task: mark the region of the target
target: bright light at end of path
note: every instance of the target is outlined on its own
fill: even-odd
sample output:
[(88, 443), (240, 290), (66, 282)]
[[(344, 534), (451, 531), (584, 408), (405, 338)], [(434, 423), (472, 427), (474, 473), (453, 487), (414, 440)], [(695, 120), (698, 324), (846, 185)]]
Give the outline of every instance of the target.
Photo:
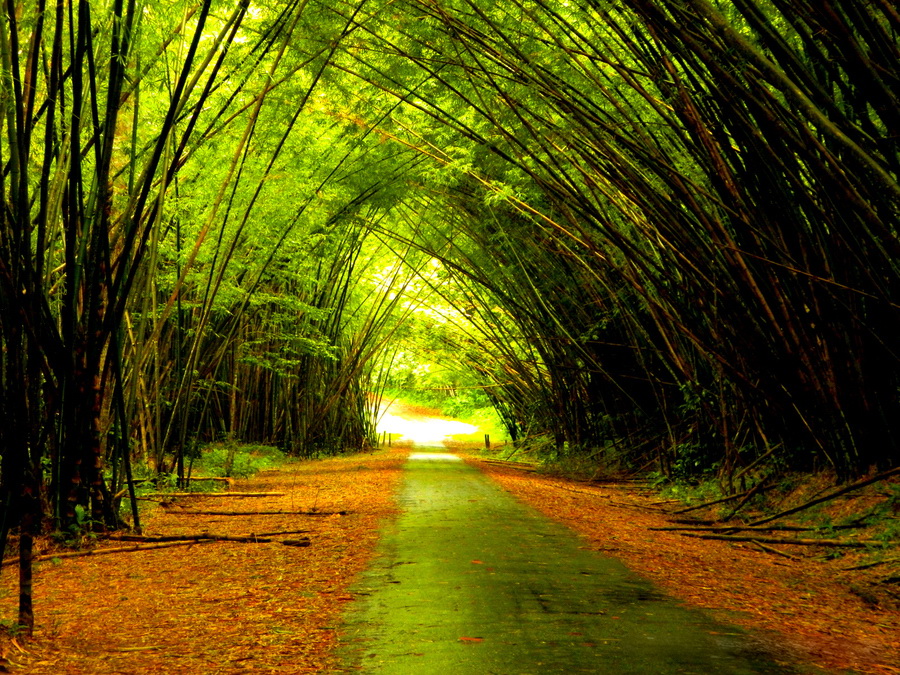
[(422, 460), (461, 461), (461, 458), (455, 455), (447, 453), (412, 453), (408, 456), (410, 460)]
[(379, 434), (386, 432), (394, 435), (394, 441), (399, 436), (401, 440), (412, 441), (415, 445), (426, 446), (441, 446), (446, 438), (458, 434), (471, 434), (478, 431), (478, 427), (473, 425), (453, 420), (449, 420), (412, 414), (404, 414), (392, 406), (382, 409), (377, 429)]

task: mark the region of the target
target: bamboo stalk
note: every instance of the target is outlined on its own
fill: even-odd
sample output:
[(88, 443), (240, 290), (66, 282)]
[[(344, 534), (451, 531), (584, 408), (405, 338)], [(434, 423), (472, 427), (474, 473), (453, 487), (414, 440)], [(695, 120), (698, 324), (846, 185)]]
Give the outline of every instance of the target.
[(315, 516), (322, 516), (349, 515), (347, 511), (326, 512), (318, 511), (296, 511), (274, 510), (242, 511), (191, 510), (177, 510), (178, 515), (204, 515), (227, 516), (243, 516), (266, 515), (292, 515)]
[(141, 496), (152, 497), (171, 497), (175, 498), (186, 497), (226, 498), (274, 497), (277, 496), (284, 496), (288, 493), (280, 492), (152, 492)]
[(728, 541), (755, 542), (771, 544), (797, 545), (804, 546), (824, 546), (861, 548), (870, 546), (877, 547), (888, 546), (896, 542), (876, 540), (849, 540), (827, 539), (813, 539), (799, 538), (791, 539), (772, 537), (762, 537), (754, 535), (743, 536), (720, 534), (705, 534), (689, 532), (682, 532), (682, 536), (697, 538)]

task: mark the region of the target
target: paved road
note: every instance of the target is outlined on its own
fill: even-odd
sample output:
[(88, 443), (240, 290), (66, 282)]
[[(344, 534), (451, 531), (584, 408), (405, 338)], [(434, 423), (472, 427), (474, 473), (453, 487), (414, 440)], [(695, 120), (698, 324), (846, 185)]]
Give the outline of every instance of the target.
[(514, 675), (560, 673), (700, 674), (793, 673), (801, 671), (774, 664), (753, 640), (731, 627), (719, 625), (667, 598), (616, 561), (586, 550), (584, 539), (515, 500), (487, 478), (452, 455), (418, 453), (411, 456), (400, 498), (403, 513), (383, 535), (379, 558), (353, 590), (363, 599), (354, 603), (346, 621), (342, 653), (348, 668), (363, 672), (414, 675)]

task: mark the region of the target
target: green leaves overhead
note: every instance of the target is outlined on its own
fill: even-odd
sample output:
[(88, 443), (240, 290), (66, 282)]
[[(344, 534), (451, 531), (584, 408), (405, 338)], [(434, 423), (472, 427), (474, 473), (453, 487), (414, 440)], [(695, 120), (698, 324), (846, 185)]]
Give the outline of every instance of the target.
[[(570, 345), (547, 366), (562, 373), (597, 372), (609, 395), (583, 390), (572, 395), (552, 384), (550, 398), (614, 414), (660, 409), (657, 445), (675, 447), (679, 424), (705, 430), (704, 443), (722, 443), (730, 467), (740, 444), (765, 448), (772, 438), (803, 448), (797, 455), (810, 464), (823, 460), (841, 471), (892, 460), (897, 374), (886, 375), (885, 363), (896, 363), (882, 331), (896, 323), (897, 126), (896, 18), (886, 5), (833, 2), (826, 13), (818, 5), (736, 2), (404, 2), (377, 9), (367, 4), (357, 42), (335, 65), (372, 85), (373, 97), (391, 94), (401, 103), (384, 123), (388, 132), (441, 167), (423, 175), (428, 196), (417, 200), (450, 205), (470, 220), (463, 230), (468, 241), (460, 241), (459, 216), (439, 217), (433, 228), (448, 233), (415, 236), (461, 272), (466, 283), (482, 284), (519, 321), (521, 334), (534, 334), (538, 343)], [(516, 254), (493, 232), (497, 218), (487, 215), (474, 202), (508, 203), (526, 227)], [(728, 404), (692, 407), (700, 421), (669, 419), (684, 391), (678, 384), (726, 398)], [(585, 350), (577, 335), (598, 336), (598, 343), (621, 345), (630, 355)], [(645, 423), (639, 415), (613, 435), (632, 435)], [(559, 435), (571, 434), (572, 424), (547, 423)], [(483, 273), (485, 260), (508, 267)], [(642, 395), (624, 384), (645, 381)], [(606, 336), (593, 330), (598, 312)], [(523, 329), (539, 316), (540, 331)]]

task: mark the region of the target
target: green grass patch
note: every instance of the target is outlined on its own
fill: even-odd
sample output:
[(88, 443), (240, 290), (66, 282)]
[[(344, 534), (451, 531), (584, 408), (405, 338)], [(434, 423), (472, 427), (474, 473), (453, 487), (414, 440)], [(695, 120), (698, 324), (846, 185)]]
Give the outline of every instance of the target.
[(483, 445), (486, 433), (490, 438), (492, 446), (498, 447), (504, 445), (508, 439), (504, 428), (495, 410), (491, 407), (485, 407), (466, 411), (457, 416), (448, 415), (460, 421), (478, 427), (470, 434), (455, 434), (450, 437), (453, 441)]
[(289, 458), (276, 447), (254, 444), (245, 444), (234, 441), (224, 441), (210, 444), (201, 449), (200, 457), (193, 462), (191, 474), (197, 476), (245, 478), (252, 476), (261, 471), (277, 467), (288, 462)]

